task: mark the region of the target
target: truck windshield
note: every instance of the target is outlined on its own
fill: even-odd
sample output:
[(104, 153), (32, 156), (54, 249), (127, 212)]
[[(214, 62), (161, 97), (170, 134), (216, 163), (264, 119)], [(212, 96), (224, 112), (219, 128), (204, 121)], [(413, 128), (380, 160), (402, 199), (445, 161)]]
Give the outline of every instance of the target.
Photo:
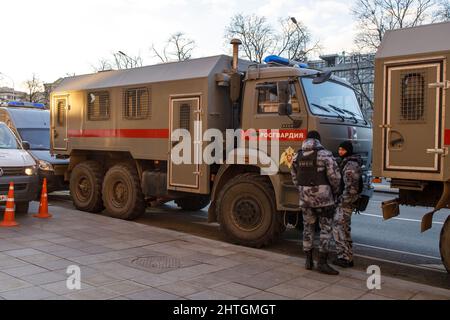
[(0, 149), (19, 149), (19, 145), (17, 140), (10, 130), (9, 128), (4, 125), (0, 125)]
[(50, 130), (47, 128), (17, 128), (22, 140), (30, 143), (30, 150), (50, 150)]
[(358, 102), (355, 93), (351, 88), (333, 81), (331, 80), (325, 82), (321, 84), (313, 84), (313, 78), (303, 77), (301, 80), (311, 112), (316, 115), (321, 116), (353, 118), (364, 120), (364, 118), (360, 110)]

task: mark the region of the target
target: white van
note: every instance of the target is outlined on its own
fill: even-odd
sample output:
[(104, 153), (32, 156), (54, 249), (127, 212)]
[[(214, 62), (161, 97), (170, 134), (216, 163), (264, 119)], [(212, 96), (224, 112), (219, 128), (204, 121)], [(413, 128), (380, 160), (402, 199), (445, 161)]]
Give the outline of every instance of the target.
[(14, 196), (16, 207), (16, 212), (21, 213), (28, 213), (29, 202), (35, 199), (38, 191), (38, 168), (36, 163), (32, 156), (25, 150), (29, 148), (29, 143), (25, 141), (21, 143), (5, 123), (0, 122), (0, 204), (6, 203), (10, 182), (14, 182)]

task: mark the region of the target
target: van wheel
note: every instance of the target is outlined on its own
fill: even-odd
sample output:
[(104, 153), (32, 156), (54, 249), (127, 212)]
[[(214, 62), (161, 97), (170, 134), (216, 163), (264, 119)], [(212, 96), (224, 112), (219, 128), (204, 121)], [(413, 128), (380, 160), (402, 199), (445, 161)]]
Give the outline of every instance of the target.
[(178, 207), (182, 208), (183, 210), (190, 211), (198, 211), (204, 208), (210, 203), (210, 199), (209, 195), (200, 195), (196, 196), (191, 196), (183, 198), (178, 199), (174, 200)]
[(146, 206), (145, 200), (141, 189), (140, 182), (136, 169), (132, 165), (126, 164), (117, 164), (110, 168), (107, 172), (104, 179), (102, 192), (103, 194), (103, 201), (109, 215), (115, 218), (130, 220), (134, 219), (141, 215), (145, 212)]
[(104, 208), (102, 198), (102, 182), (104, 171), (100, 164), (98, 162), (89, 160), (82, 162), (75, 166), (71, 174), (70, 181), (70, 193), (72, 197), (74, 205), (78, 210), (94, 213), (101, 212)]
[(268, 245), (279, 238), (284, 229), (283, 215), (276, 211), (275, 200), (275, 195), (271, 185), (267, 178), (256, 173), (246, 173), (235, 177), (225, 184), (217, 199), (217, 215), (221, 230), (231, 242), (252, 247), (260, 247)]
[(16, 213), (21, 214), (27, 214), (29, 210), (29, 202), (17, 202), (16, 205), (15, 209)]
[(450, 273), (450, 216), (448, 216), (441, 230), (440, 237), (440, 245), (439, 243), (441, 258), (443, 263), (448, 273)]

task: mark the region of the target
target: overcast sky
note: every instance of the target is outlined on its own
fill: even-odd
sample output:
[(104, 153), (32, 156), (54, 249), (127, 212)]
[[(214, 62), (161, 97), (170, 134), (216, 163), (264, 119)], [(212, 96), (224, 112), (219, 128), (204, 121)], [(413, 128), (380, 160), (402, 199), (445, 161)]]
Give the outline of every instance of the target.
[[(265, 16), (275, 25), (280, 17), (293, 16), (307, 25), (312, 33), (314, 39), (319, 40), (324, 49), (322, 53), (333, 53), (352, 50), (355, 27), (350, 11), (354, 0), (158, 0), (13, 0), (7, 0), (0, 3), (1, 18), (0, 23), (0, 71), (13, 79), (16, 89), (24, 89), (23, 82), (35, 72), (44, 82), (51, 82), (68, 73), (91, 73), (99, 58), (108, 57), (119, 50), (131, 55), (141, 54), (146, 65), (158, 62), (150, 50), (151, 44), (162, 45), (171, 33), (182, 31), (197, 42), (193, 57), (199, 57), (224, 53), (229, 55), (229, 48), (224, 39), (224, 30), (233, 15), (237, 13), (249, 14), (254, 13)], [(0, 85), (12, 86), (12, 80), (0, 76)]]

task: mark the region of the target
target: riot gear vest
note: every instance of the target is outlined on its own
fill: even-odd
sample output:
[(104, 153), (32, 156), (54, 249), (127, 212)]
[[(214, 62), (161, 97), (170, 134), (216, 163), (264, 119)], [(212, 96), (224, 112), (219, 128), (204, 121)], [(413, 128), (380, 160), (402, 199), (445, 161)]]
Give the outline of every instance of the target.
[(326, 168), (317, 164), (317, 150), (316, 150), (310, 154), (306, 156), (301, 152), (299, 156), (297, 157), (297, 161), (293, 164), (296, 168), (297, 177), (297, 181), (299, 186), (312, 187), (322, 185), (330, 185), (327, 177)]

